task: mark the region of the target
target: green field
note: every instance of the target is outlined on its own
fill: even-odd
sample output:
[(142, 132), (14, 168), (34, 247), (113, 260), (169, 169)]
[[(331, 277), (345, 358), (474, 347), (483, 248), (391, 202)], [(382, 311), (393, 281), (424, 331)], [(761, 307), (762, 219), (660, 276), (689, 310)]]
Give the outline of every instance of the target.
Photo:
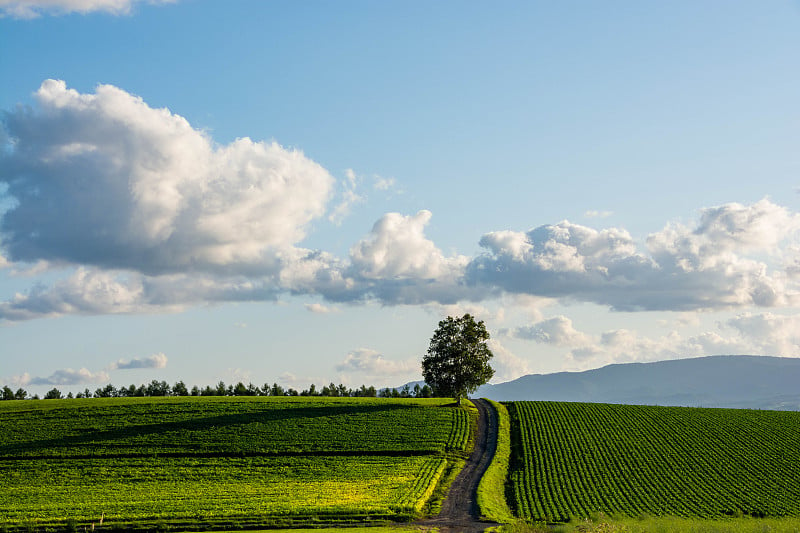
[(715, 518), (742, 516), (761, 517), (800, 516), (800, 412), (786, 412), (545, 402), (513, 402), (507, 404), (512, 423), (512, 457), (510, 475), (510, 498), (519, 516), (531, 521), (566, 521), (573, 517), (588, 517), (600, 511), (608, 515), (636, 517), (640, 515)]
[[(411, 399), (272, 397), (175, 397), (0, 402), (0, 528), (15, 530), (78, 529), (101, 523), (108, 529), (187, 529), (375, 524), (407, 520), (434, 511), (444, 480), (452, 480), (470, 446), (475, 407), (454, 408), (449, 399)], [(800, 517), (800, 413), (551, 402), (514, 402), (494, 405), (500, 415), (497, 459), (482, 481), (478, 500), (485, 517), (512, 523), (511, 511), (527, 522), (507, 526), (504, 531), (545, 531), (538, 523), (560, 523), (564, 531), (682, 531), (735, 531), (738, 526), (754, 531), (792, 531)]]
[(175, 526), (206, 525), (282, 525), (347, 521), (404, 520), (417, 515), (428, 501), (445, 470), (468, 446), (471, 410), (448, 407), (449, 400), (337, 398), (188, 398), (102, 399), (0, 402), (0, 525), (28, 527), (98, 524), (102, 516), (105, 525)]

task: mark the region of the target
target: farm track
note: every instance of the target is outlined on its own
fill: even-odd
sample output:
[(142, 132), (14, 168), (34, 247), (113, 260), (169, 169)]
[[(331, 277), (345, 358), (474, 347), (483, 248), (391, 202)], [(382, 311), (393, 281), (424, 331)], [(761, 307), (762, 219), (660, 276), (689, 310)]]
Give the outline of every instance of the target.
[(477, 501), (477, 490), (481, 479), (492, 460), (496, 450), (498, 429), (497, 414), (492, 406), (485, 399), (472, 400), (479, 412), (477, 433), (474, 448), (465, 465), (450, 487), (438, 515), (415, 523), (419, 525), (437, 527), (440, 532), (481, 533), (487, 528), (499, 525), (498, 523), (481, 521)]

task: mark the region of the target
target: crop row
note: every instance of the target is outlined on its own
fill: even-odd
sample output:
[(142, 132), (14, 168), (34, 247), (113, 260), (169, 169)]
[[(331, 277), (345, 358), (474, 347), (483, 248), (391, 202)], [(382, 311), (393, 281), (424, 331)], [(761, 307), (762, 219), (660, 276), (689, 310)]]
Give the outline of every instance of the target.
[(642, 514), (685, 516), (708, 518), (739, 514), (758, 516), (800, 516), (800, 413), (548, 402), (514, 402), (507, 405), (512, 419), (512, 467), (510, 476), (514, 503), (519, 515), (527, 519), (563, 521), (573, 517), (585, 517), (597, 512), (635, 516)]
[(454, 409), (451, 421), (451, 426), (446, 446), (447, 450), (464, 450), (469, 439), (471, 426), (470, 421), (470, 413), (472, 412), (465, 409)]
[(88, 524), (103, 516), (108, 524), (161, 519), (209, 522), (237, 519), (254, 520), (281, 517), (299, 518), (313, 516), (409, 516), (414, 514), (428, 497), (444, 467), (445, 459), (437, 456), (415, 457), (363, 457), (239, 458), (185, 458), (169, 460), (147, 458), (125, 459), (55, 459), (48, 461), (0, 462), (0, 523), (62, 524), (69, 520)]
[(425, 504), (437, 486), (438, 482), (445, 470), (447, 464), (446, 460), (429, 460), (425, 466), (418, 472), (412, 486), (405, 494), (401, 494), (393, 507), (394, 510), (402, 514), (408, 514), (409, 510), (419, 512)]
[(0, 458), (118, 456), (221, 454), (241, 455), (342, 452), (347, 453), (389, 452), (408, 453), (440, 453), (452, 449), (465, 449), (469, 432), (469, 420), (465, 410), (442, 407), (446, 400), (408, 400), (345, 398), (257, 398), (201, 398), (56, 400), (45, 402), (1, 402), (0, 407)]

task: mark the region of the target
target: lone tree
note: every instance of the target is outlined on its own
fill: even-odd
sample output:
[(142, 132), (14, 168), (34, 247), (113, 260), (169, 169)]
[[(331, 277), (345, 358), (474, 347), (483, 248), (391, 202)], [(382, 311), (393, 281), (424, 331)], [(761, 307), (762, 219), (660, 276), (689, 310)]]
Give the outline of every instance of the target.
[(460, 407), (462, 399), (490, 380), (495, 373), (488, 361), (494, 356), (485, 342), (490, 338), (483, 321), (476, 321), (469, 313), (460, 318), (448, 317), (440, 322), (431, 339), (427, 353), (422, 359), (423, 378), (433, 389), (437, 396), (453, 396)]

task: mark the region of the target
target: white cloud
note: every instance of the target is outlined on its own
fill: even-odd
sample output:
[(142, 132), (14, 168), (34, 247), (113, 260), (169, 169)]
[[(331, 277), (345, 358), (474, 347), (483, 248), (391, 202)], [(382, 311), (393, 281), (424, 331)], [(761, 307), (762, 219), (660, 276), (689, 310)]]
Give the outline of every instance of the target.
[(14, 376), (8, 379), (9, 383), (15, 387), (19, 387), (28, 385), (31, 381), (32, 378), (30, 374), (26, 372), (20, 375)]
[(342, 185), (341, 198), (339, 204), (334, 207), (328, 219), (336, 225), (340, 225), (344, 218), (349, 215), (354, 205), (364, 201), (364, 197), (357, 194), (356, 191), (358, 183), (358, 179), (355, 173), (352, 169), (347, 169), (345, 173), (346, 178)]
[(745, 313), (727, 321), (726, 325), (736, 329), (742, 336), (750, 341), (758, 353), (788, 357), (800, 357), (800, 316), (794, 315), (779, 315), (771, 313), (754, 314)]
[(607, 211), (589, 210), (584, 213), (584, 216), (588, 218), (605, 218), (609, 217), (613, 215), (613, 211)]
[(284, 293), (321, 297), (326, 301), (308, 306), (310, 312), (327, 309), (326, 303), (376, 301), (383, 304), (461, 306), (484, 310), (486, 301), (506, 297), (542, 302), (590, 302), (626, 311), (655, 310), (685, 311), (789, 306), (800, 301), (800, 215), (764, 199), (749, 206), (733, 203), (701, 210), (694, 225), (670, 224), (639, 243), (623, 228), (596, 229), (566, 221), (521, 232), (505, 230), (485, 234), (479, 241), (486, 252), (472, 259), (458, 254), (446, 255), (424, 232), (433, 215), (426, 209), (412, 215), (386, 213), (343, 259), (324, 251), (300, 247), (310, 227), (326, 216), (339, 221), (360, 198), (356, 192), (359, 177), (348, 169), (335, 207), (327, 208), (337, 184), (327, 171), (297, 151), (243, 137), (223, 146), (167, 109), (152, 109), (142, 99), (110, 85), (99, 85), (94, 93), (82, 94), (58, 80), (46, 80), (36, 93), (33, 109), (20, 107), (5, 113), (4, 126), (12, 143), (0, 155), (0, 194), (4, 195), (0, 232), (0, 268), (36, 275), (44, 269), (72, 269), (73, 274), (46, 287), (39, 285), (0, 303), (0, 320), (22, 320), (57, 315), (178, 311), (189, 305), (221, 302), (274, 300)]
[(85, 368), (75, 370), (69, 368), (56, 371), (48, 377), (27, 377), (28, 381), (21, 384), (38, 385), (71, 385), (84, 384), (107, 383), (110, 379), (108, 374), (104, 371), (92, 372)]
[(109, 370), (143, 369), (148, 369), (153, 368), (160, 369), (166, 367), (168, 359), (164, 353), (158, 353), (151, 356), (142, 358), (134, 358), (128, 361), (121, 359), (113, 363), (109, 366)]
[[(529, 326), (514, 329), (515, 337), (564, 348), (564, 357), (578, 368), (591, 368), (612, 363), (639, 362), (714, 355), (766, 355), (788, 357), (800, 357), (800, 315), (756, 314), (744, 313), (718, 324), (718, 330), (686, 336), (675, 330), (659, 337), (650, 337), (642, 335), (633, 330), (623, 328), (604, 331), (598, 335), (593, 335), (577, 330), (569, 318), (560, 315)], [(698, 324), (683, 315), (679, 321), (679, 325)]]
[(351, 257), (353, 266), (361, 276), (374, 279), (398, 278), (435, 279), (458, 272), (467, 262), (467, 258), (462, 256), (446, 258), (433, 242), (425, 237), (424, 228), (433, 216), (430, 211), (423, 210), (412, 216), (404, 216), (398, 213), (388, 213), (375, 223), (370, 234), (351, 249)]
[(145, 2), (149, 4), (171, 3), (177, 0), (0, 0), (0, 16), (9, 16), (14, 18), (27, 19), (35, 18), (44, 15), (62, 15), (70, 13), (79, 13), (84, 14), (97, 11), (109, 13), (115, 15), (128, 15), (135, 4)]
[(99, 85), (94, 94), (80, 94), (61, 81), (47, 79), (36, 93), (36, 110), (18, 108), (7, 115), (6, 126), (15, 148), (4, 159), (0, 179), (9, 184), (8, 192), (19, 204), (3, 216), (4, 244), (9, 260), (30, 262), (40, 260), (140, 271), (151, 275), (180, 271), (271, 272), (277, 269), (278, 253), (303, 239), (308, 223), (324, 214), (334, 181), (327, 171), (297, 151), (243, 137), (227, 145), (216, 145), (205, 133), (192, 128), (185, 119), (165, 109), (152, 109), (141, 99), (111, 85)]
[(11, 300), (0, 303), (0, 318), (12, 321), (17, 321), (66, 314), (104, 314), (140, 312), (157, 309), (143, 303), (144, 286), (140, 277), (120, 278), (113, 273), (87, 270), (80, 267), (70, 278), (58, 282), (52, 287), (35, 286), (28, 294), (16, 294)]
[(380, 353), (372, 349), (362, 348), (348, 353), (344, 360), (335, 369), (340, 372), (355, 372), (374, 377), (383, 377), (406, 376), (416, 375), (421, 372), (420, 361), (417, 359), (408, 359), (399, 361), (387, 359)]
[(305, 309), (312, 313), (319, 314), (326, 314), (333, 313), (339, 311), (334, 307), (326, 306), (322, 304), (314, 302), (316, 303), (306, 304), (304, 305)]
[[(467, 257), (458, 255), (446, 257), (436, 245), (424, 235), (424, 228), (432, 217), (429, 211), (423, 210), (412, 216), (405, 216), (398, 213), (387, 213), (377, 221), (368, 235), (350, 249), (350, 264), (343, 274), (355, 290), (345, 294), (351, 298), (356, 293), (363, 299), (374, 299), (389, 304), (422, 304), (436, 302), (443, 304), (452, 304), (465, 299), (477, 300), (488, 291), (483, 288), (470, 288), (463, 283), (463, 270), (468, 261)], [(323, 292), (327, 297), (338, 298), (335, 294)]]
[(525, 339), (534, 340), (541, 343), (552, 344), (557, 346), (580, 347), (584, 347), (592, 342), (590, 337), (583, 333), (575, 329), (571, 320), (563, 315), (561, 315), (545, 320), (544, 320), (530, 326), (517, 327), (514, 331), (514, 336), (518, 338)]
[(781, 259), (781, 245), (797, 241), (800, 216), (765, 199), (749, 206), (730, 204), (702, 210), (699, 222), (692, 228), (672, 224), (648, 237), (644, 254), (626, 230), (615, 228), (597, 230), (565, 221), (555, 225), (540, 226), (526, 233), (503, 231), (485, 234), (479, 242), (488, 252), (472, 260), (467, 269), (467, 279), (474, 286), (500, 287), (509, 292), (597, 303), (621, 310), (687, 310), (786, 305), (798, 300), (796, 287), (787, 286), (787, 277), (781, 269), (770, 269), (763, 257), (772, 256)]
[(387, 191), (392, 189), (396, 186), (396, 182), (394, 178), (386, 178), (379, 176), (374, 176), (373, 189), (380, 191)]

